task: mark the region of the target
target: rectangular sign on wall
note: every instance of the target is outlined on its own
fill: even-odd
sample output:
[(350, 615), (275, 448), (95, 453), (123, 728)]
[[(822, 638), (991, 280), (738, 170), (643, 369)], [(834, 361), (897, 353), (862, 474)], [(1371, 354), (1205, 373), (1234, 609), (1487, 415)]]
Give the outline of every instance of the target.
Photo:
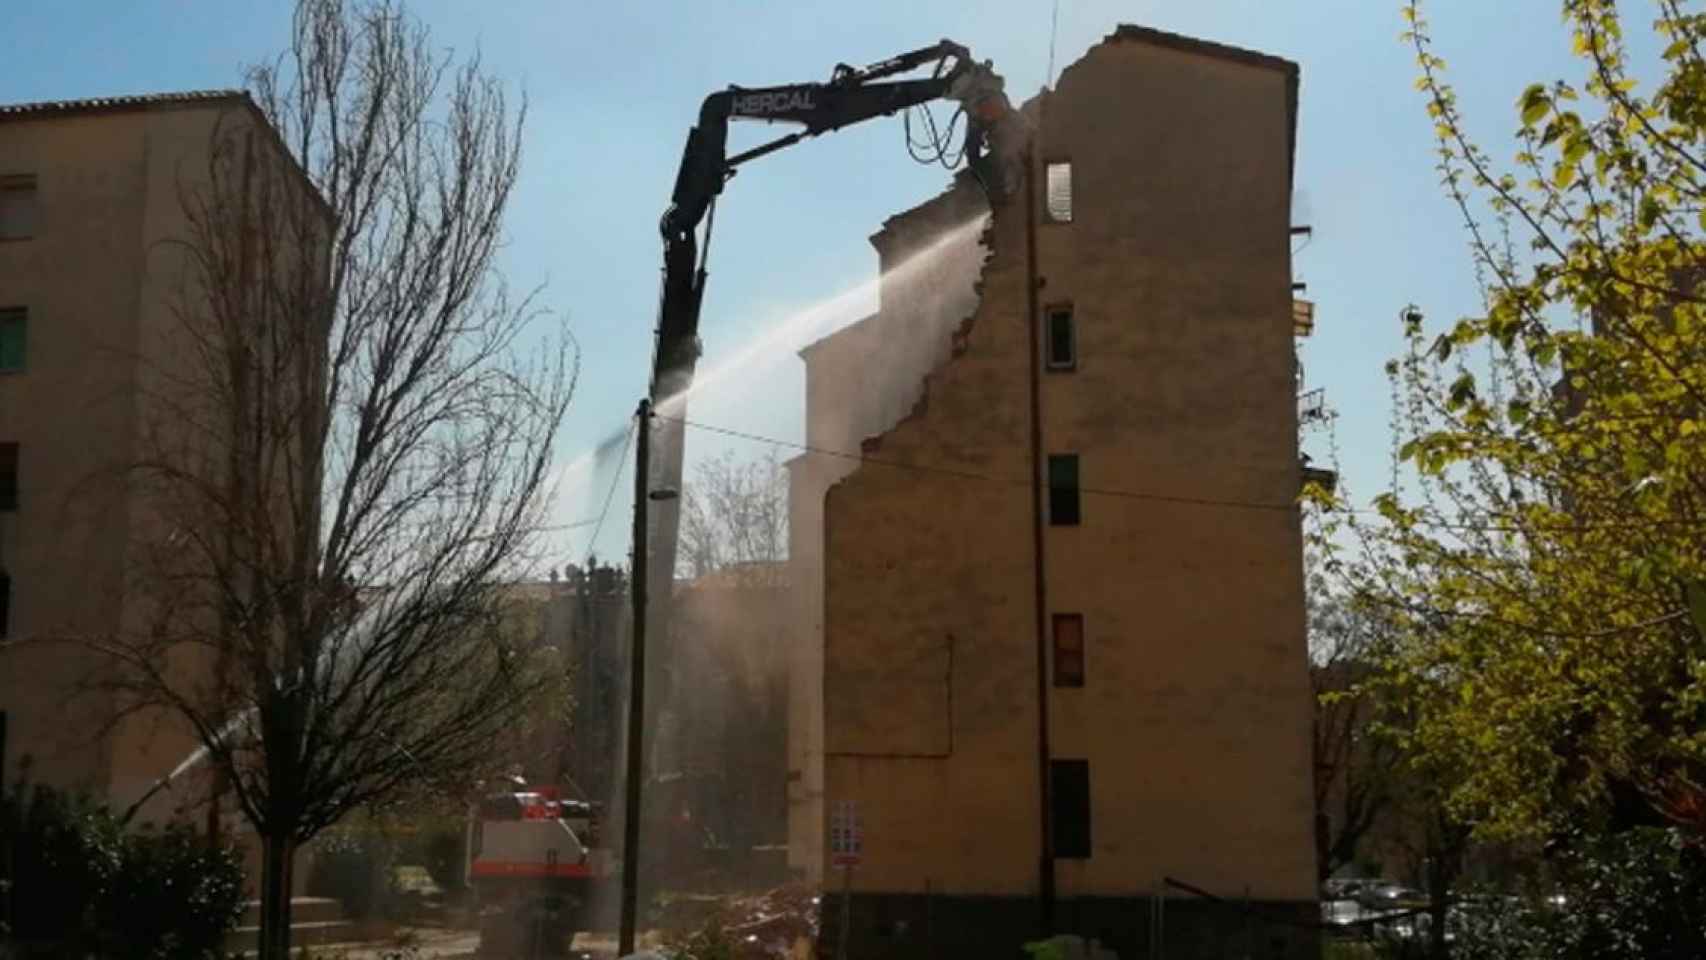
[(831, 819), (830, 832), (832, 863), (836, 866), (853, 866), (862, 862), (863, 831), (856, 801), (845, 800), (836, 802)]

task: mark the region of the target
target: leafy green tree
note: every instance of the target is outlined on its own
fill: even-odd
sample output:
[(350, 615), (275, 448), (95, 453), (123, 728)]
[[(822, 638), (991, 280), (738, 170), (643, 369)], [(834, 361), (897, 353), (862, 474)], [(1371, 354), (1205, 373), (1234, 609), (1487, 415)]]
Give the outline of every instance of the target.
[(1545, 837), (1567, 823), (1669, 822), (1697, 841), (1706, 836), (1706, 417), (1706, 17), (1669, 0), (1657, 4), (1658, 63), (1634, 66), (1616, 4), (1610, 0), (1566, 0), (1562, 6), (1584, 77), (1529, 86), (1518, 96), (1515, 158), (1501, 165), (1471, 139), (1418, 1), (1405, 7), (1445, 190), (1462, 215), (1485, 295), (1485, 315), (1463, 319), (1434, 334), (1415, 308), (1404, 312), (1404, 352), (1390, 364), (1397, 435), (1392, 487), (1376, 499), (1377, 521), (1340, 510), (1328, 537), (1361, 546), (1349, 570), (1363, 599), (1383, 605), (1398, 626), (1385, 690), (1412, 705), (1406, 746), (1443, 776), (1451, 809), (1485, 836)]

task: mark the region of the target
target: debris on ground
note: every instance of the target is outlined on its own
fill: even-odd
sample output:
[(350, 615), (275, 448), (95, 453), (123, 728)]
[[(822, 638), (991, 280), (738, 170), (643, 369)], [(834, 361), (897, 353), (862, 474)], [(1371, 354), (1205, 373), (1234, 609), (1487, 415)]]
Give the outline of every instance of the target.
[(670, 933), (664, 951), (677, 960), (792, 960), (803, 956), (809, 957), (818, 932), (818, 896), (814, 889), (799, 884), (777, 888), (759, 895), (733, 895), (720, 898), (715, 910), (693, 929)]

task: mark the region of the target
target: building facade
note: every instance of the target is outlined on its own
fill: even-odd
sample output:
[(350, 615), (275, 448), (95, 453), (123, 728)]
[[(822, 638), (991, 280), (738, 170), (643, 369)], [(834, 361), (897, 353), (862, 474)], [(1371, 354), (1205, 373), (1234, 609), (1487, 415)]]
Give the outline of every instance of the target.
[[(1034, 136), (1027, 188), (1001, 201), (968, 252), (942, 253), (924, 299), (885, 296), (878, 316), (807, 351), (810, 446), (861, 450), (866, 460), (830, 467), (811, 455), (795, 464), (795, 564), (822, 585), (802, 610), (822, 647), (795, 655), (795, 723), (821, 705), (821, 728), (794, 736), (794, 840), (814, 833), (817, 851), (799, 864), (833, 891), (847, 889), (854, 956), (992, 956), (1049, 929), (1099, 938), (1126, 956), (1313, 956), (1315, 907), (1310, 706), (1305, 641), (1289, 224), (1298, 67), (1276, 58), (1135, 27), (1120, 27), (1025, 108)], [(885, 373), (881, 348), (922, 313), (928, 314), (930, 366), (896, 412), (855, 400)], [(842, 935), (840, 906), (824, 911), (827, 943)]]
[[(870, 240), (879, 257), (879, 312), (805, 347), (807, 446), (815, 450), (857, 451), (864, 440), (890, 429), (911, 411), (921, 396), (926, 375), (950, 358), (954, 330), (977, 306), (976, 278), (987, 252), (982, 243), (990, 209), (981, 189), (969, 174), (961, 174), (944, 194), (888, 220)], [(824, 498), (829, 488), (858, 468), (858, 459), (808, 452), (789, 460), (789, 575), (796, 640), (788, 647), (788, 843), (790, 868), (813, 883), (824, 880), (823, 839), (826, 828), (823, 785)]]
[[(189, 451), (197, 442), (179, 416), (194, 373), (196, 277), (185, 242), (192, 232), (185, 202), (211, 174), (216, 141), (245, 144), (254, 167), (276, 172), (313, 218), (330, 216), (248, 97), (235, 90), (0, 106), (0, 469), (0, 666), (0, 705), (6, 736), (0, 780), (10, 787), (21, 779), (92, 792), (121, 809), (149, 794), (144, 818), (168, 815), (191, 800), (183, 788), (150, 794), (150, 788), (189, 756), (198, 743), (189, 728), (159, 709), (125, 712), (93, 645), (145, 629), (149, 613), (135, 574), (170, 536), (164, 510), (144, 492), (133, 467), (167, 444)], [(194, 678), (210, 664), (188, 654), (170, 657), (161, 668)]]

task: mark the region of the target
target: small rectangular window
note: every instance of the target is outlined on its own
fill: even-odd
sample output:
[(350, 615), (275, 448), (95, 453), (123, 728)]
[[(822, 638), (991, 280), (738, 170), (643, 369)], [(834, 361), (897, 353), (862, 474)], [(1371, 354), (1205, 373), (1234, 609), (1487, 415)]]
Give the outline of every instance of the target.
[(25, 364), (27, 329), (27, 311), (21, 308), (0, 308), (0, 373), (23, 371)]
[[(9, 631), (12, 586), (11, 579), (5, 568), (0, 567), (0, 639), (7, 638)], [(0, 748), (3, 748), (3, 732), (0, 733)], [(3, 721), (0, 721), (0, 731), (4, 729)], [(3, 755), (3, 749), (0, 749), (0, 755)], [(0, 719), (5, 715), (0, 712)]]
[(1073, 308), (1069, 305), (1051, 307), (1047, 310), (1045, 320), (1047, 343), (1047, 367), (1056, 370), (1069, 370), (1074, 368), (1076, 363), (1076, 343)]
[(19, 446), (15, 443), (0, 443), (0, 512), (11, 512), (17, 510), (18, 498), (18, 478)]
[(1046, 217), (1049, 222), (1058, 223), (1070, 223), (1073, 219), (1073, 196), (1072, 169), (1070, 161), (1057, 161), (1046, 164)]
[(1080, 523), (1079, 459), (1077, 455), (1052, 455), (1048, 457), (1049, 520), (1052, 525), (1076, 525)]
[(1083, 687), (1085, 683), (1084, 617), (1079, 613), (1058, 613), (1053, 616), (1054, 687)]
[(0, 176), (0, 240), (14, 240), (31, 238), (35, 233), (37, 216), (37, 198), (35, 177), (31, 175)]
[(1091, 855), (1091, 811), (1088, 760), (1079, 759), (1051, 760), (1050, 769), (1050, 783), (1052, 815), (1053, 851), (1056, 859), (1088, 859)]

